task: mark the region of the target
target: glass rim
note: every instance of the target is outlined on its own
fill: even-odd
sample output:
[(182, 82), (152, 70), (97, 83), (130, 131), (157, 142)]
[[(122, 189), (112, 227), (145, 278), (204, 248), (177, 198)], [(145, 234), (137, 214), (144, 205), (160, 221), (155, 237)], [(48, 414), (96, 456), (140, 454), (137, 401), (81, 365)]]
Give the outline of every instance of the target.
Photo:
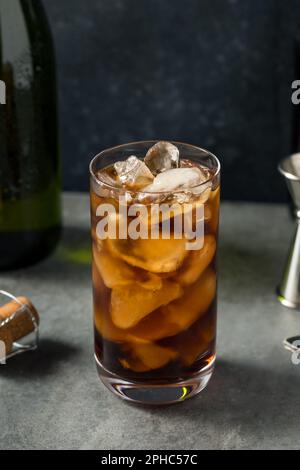
[(105, 149), (100, 152), (93, 157), (89, 165), (89, 169), (90, 175), (94, 181), (99, 185), (115, 191), (126, 193), (137, 194), (141, 193), (150, 195), (159, 194), (180, 193), (185, 192), (191, 189), (200, 188), (201, 186), (205, 187), (205, 186), (220, 174), (221, 166), (219, 159), (211, 152), (198, 146), (178, 141), (166, 141), (175, 145), (179, 145), (188, 147), (194, 150), (200, 151), (209, 156), (213, 158), (213, 159), (216, 164), (216, 170), (208, 179), (203, 182), (199, 184), (194, 185), (187, 188), (183, 188), (175, 190), (147, 191), (143, 190), (143, 188), (136, 190), (128, 189), (124, 187), (120, 187), (109, 184), (108, 182), (100, 179), (95, 173), (93, 169), (93, 166), (98, 159), (102, 157), (108, 152), (120, 150), (129, 146), (139, 145), (143, 144), (151, 146), (155, 144), (161, 140), (146, 140), (144, 141), (135, 141), (122, 144)]

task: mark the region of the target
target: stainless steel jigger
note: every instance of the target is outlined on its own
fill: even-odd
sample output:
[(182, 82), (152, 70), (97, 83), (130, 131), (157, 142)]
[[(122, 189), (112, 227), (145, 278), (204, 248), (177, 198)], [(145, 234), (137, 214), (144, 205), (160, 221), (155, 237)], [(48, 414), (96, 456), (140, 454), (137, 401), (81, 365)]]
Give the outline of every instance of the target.
[(294, 204), (294, 213), (296, 220), (296, 231), (290, 247), (288, 257), (281, 282), (277, 290), (278, 300), (285, 306), (291, 308), (300, 308), (300, 153), (296, 153), (281, 161), (278, 167), (279, 172), (285, 177), (288, 188)]

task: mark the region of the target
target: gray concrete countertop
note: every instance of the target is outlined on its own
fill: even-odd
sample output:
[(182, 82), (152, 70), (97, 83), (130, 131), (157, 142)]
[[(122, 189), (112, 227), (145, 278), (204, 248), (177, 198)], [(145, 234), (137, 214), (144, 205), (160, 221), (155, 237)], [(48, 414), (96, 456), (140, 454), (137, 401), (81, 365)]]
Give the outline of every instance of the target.
[(88, 261), (89, 243), (89, 208), (87, 196), (72, 194), (64, 197), (65, 231), (61, 245), (51, 258), (29, 269), (0, 274), (0, 287), (16, 294), (30, 296), (41, 313), (41, 342), (38, 350), (14, 358), (0, 368), (0, 449), (7, 449), (171, 449), (191, 449), (300, 448), (300, 367), (292, 364), (290, 354), (282, 347), (282, 339), (300, 333), (300, 312), (285, 309), (277, 302), (274, 291), (280, 275), (293, 227), (286, 206), (237, 203), (223, 203), (222, 209), (219, 265), (220, 269), (218, 339), (218, 359), (214, 376), (205, 391), (198, 397), (172, 407), (147, 409), (126, 404), (107, 391), (99, 381), (93, 361), (93, 343), (90, 270)]

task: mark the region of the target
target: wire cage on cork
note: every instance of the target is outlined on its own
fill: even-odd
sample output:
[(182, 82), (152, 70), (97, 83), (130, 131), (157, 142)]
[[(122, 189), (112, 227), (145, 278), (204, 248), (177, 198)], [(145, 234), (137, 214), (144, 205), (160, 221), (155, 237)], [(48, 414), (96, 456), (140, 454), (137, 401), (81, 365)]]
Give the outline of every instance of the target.
[(6, 360), (16, 355), (27, 351), (36, 349), (38, 345), (39, 327), (39, 316), (36, 310), (27, 297), (16, 297), (8, 292), (0, 289), (0, 363), (5, 364)]

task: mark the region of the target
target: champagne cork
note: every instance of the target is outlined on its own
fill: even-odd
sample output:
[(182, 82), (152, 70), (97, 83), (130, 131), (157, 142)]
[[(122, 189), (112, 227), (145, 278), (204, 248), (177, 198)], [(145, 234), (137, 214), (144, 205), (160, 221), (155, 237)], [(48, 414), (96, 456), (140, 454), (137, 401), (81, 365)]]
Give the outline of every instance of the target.
[(38, 313), (33, 305), (27, 297), (17, 297), (16, 300), (12, 300), (4, 305), (0, 307), (0, 341), (5, 342), (6, 351), (6, 355), (11, 353), (13, 346), (13, 342), (17, 341), (34, 331), (39, 322), (39, 317)]

